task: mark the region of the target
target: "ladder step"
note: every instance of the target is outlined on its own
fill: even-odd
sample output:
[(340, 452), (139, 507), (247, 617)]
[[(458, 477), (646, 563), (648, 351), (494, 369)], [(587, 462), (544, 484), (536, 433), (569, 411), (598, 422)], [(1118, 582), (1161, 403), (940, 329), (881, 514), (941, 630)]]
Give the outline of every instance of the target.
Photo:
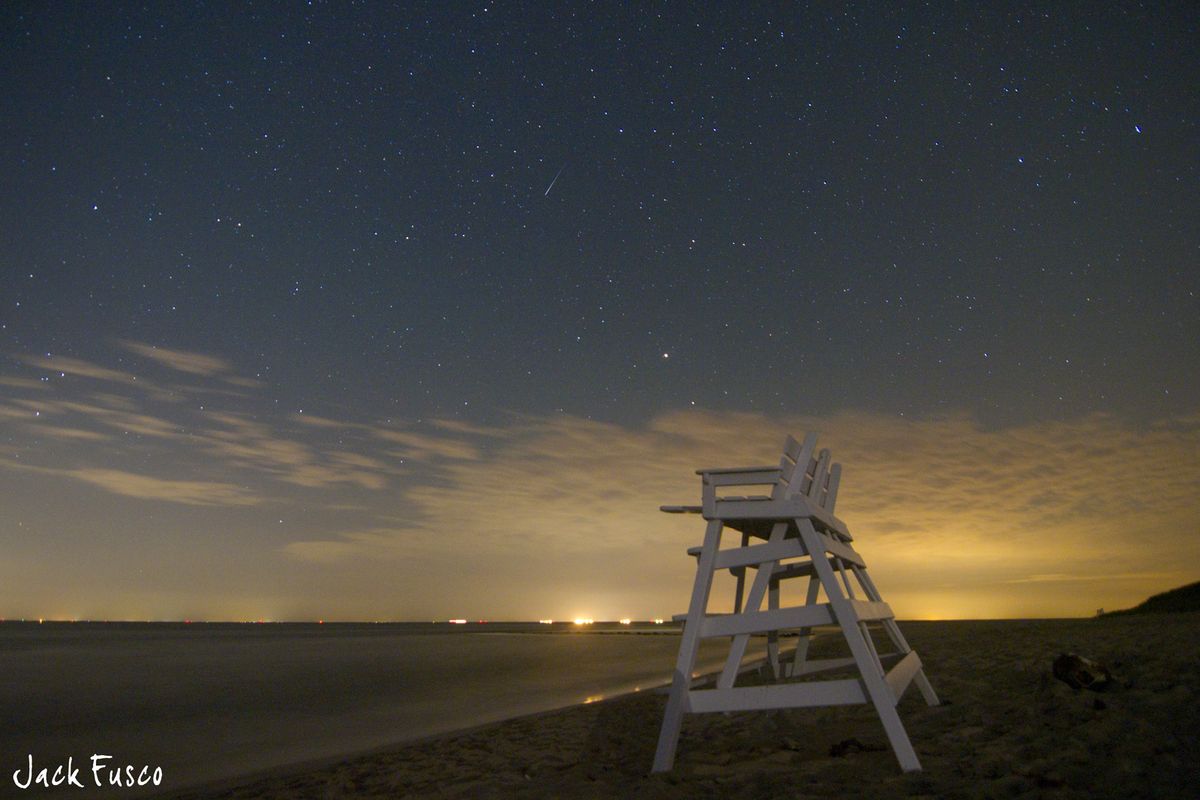
[(885, 679), (894, 696), (895, 703), (899, 703), (909, 685), (922, 666), (920, 659), (915, 651), (911, 651), (888, 672)]
[(818, 534), (826, 551), (848, 562), (860, 567), (866, 567), (865, 563), (861, 556), (848, 545), (841, 542), (823, 533)]
[(815, 604), (813, 605), (716, 616), (711, 614), (704, 619), (701, 629), (701, 638), (710, 638), (763, 632), (789, 628), (809, 627), (833, 624), (833, 619), (829, 604)]
[[(672, 617), (672, 622), (687, 622), (689, 617), (688, 612), (674, 614)], [(732, 616), (731, 614), (710, 614), (706, 617), (719, 617)]]
[(823, 671), (838, 669), (857, 665), (857, 661), (852, 657), (844, 657), (846, 658), (822, 659), (814, 659), (806, 660), (802, 663), (801, 668), (798, 672), (792, 673), (790, 669), (793, 665), (788, 664), (789, 670), (789, 677), (797, 677)]
[[(777, 565), (771, 577), (776, 580), (785, 580), (800, 577), (806, 577), (814, 574), (815, 569), (811, 561), (804, 561)], [(830, 568), (836, 568), (831, 559)]]
[(785, 539), (780, 541), (727, 549), (717, 552), (714, 564), (714, 569), (730, 569), (735, 567), (756, 565), (765, 562), (791, 558), (804, 557), (806, 553), (800, 539)]
[(694, 713), (702, 713), (799, 707), (814, 707), (859, 704), (867, 703), (867, 696), (860, 681), (855, 678), (829, 681), (690, 691), (686, 695), (687, 711)]
[(859, 621), (876, 621), (890, 619), (894, 618), (894, 614), (886, 602), (875, 602), (853, 599), (849, 601), (854, 610)]

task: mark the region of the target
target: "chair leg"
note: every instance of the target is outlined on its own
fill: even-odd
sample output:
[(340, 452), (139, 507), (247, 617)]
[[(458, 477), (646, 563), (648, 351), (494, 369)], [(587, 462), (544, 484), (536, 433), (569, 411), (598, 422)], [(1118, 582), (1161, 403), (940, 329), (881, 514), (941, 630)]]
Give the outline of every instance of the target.
[(921, 765), (897, 711), (892, 691), (884, 679), (882, 667), (871, 646), (864, 639), (857, 614), (844, 593), (830, 564), (820, 536), (807, 518), (797, 518), (796, 522), (805, 548), (811, 557), (815, 572), (825, 590), (834, 616), (857, 664), (864, 687), (879, 716), (894, 753), (902, 769), (907, 772), (921, 770)]
[[(924, 672), (924, 666), (915, 675), (913, 679), (928, 706), (940, 706), (940, 700)], [(911, 648), (894, 619), (883, 620), (883, 626), (899, 652), (903, 654), (911, 653)], [(853, 571), (866, 592), (869, 599), (876, 602), (881, 601), (881, 597), (873, 581), (868, 574), (865, 567), (854, 567)]]
[(681, 639), (679, 652), (652, 768), (653, 773), (672, 769), (687, 698), (699, 645), (713, 579), (715, 557), (720, 545), (722, 526), (721, 521), (713, 520), (708, 523), (704, 542), (697, 566), (697, 571), (687, 617)]

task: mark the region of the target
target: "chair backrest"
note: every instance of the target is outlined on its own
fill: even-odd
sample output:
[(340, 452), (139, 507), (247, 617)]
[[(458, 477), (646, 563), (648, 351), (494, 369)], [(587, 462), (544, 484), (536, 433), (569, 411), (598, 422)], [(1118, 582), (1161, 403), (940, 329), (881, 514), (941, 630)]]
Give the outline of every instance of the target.
[(802, 444), (789, 435), (785, 441), (783, 454), (780, 464), (780, 478), (773, 490), (772, 499), (787, 499), (800, 494), (806, 497), (818, 507), (830, 513), (834, 510), (841, 469), (840, 464), (831, 464), (831, 452), (825, 448), (814, 457), (816, 435), (810, 432)]

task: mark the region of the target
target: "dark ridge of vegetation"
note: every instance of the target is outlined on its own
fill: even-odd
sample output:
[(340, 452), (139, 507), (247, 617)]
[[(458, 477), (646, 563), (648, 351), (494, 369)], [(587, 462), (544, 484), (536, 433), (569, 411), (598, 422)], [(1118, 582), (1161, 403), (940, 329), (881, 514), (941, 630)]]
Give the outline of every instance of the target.
[(1141, 613), (1172, 613), (1200, 611), (1200, 582), (1196, 582), (1152, 596), (1137, 606), (1132, 608), (1105, 613), (1101, 616), (1110, 616)]

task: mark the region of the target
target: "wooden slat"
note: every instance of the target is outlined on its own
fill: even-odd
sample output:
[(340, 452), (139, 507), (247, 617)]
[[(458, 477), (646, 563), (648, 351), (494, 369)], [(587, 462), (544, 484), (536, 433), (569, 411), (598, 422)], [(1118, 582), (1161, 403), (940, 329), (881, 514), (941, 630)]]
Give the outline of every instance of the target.
[(795, 462), (785, 453), (780, 460), (779, 470), (782, 478), (785, 482), (790, 479), (792, 472), (795, 467)]
[(812, 518), (816, 523), (819, 530), (832, 530), (844, 537), (848, 536), (848, 531), (844, 522), (818, 506), (803, 495), (785, 500), (775, 497), (768, 501), (756, 500), (738, 500), (716, 497), (714, 487), (705, 486), (705, 502), (712, 501), (712, 507), (704, 507), (704, 513), (710, 517), (724, 520), (755, 519)]
[(773, 579), (780, 580), (788, 580), (793, 578), (809, 576), (813, 574), (813, 567), (810, 561), (799, 563), (795, 563), (780, 565), (776, 565), (772, 575)]
[[(796, 470), (796, 462), (785, 452), (780, 460), (779, 473), (779, 478), (773, 492), (773, 496), (783, 496), (786, 491), (786, 485), (792, 480)], [(790, 441), (795, 441), (788, 437)]]
[(828, 551), (834, 555), (842, 559), (858, 566), (865, 566), (865, 562), (859, 554), (848, 545), (838, 541), (827, 535), (822, 535), (828, 544)]
[(832, 465), (825, 501), (821, 508), (828, 512), (833, 513), (835, 506), (841, 475), (841, 465), (836, 463)]
[(899, 702), (911, 681), (921, 668), (922, 664), (916, 652), (912, 650), (886, 674), (886, 681), (895, 698), (895, 703)]
[(845, 657), (845, 658), (805, 660), (802, 665), (801, 669), (794, 676), (804, 675), (824, 671), (843, 668), (856, 665), (856, 660), (852, 657)]
[(685, 506), (665, 505), (660, 507), (660, 511), (667, 513), (702, 513), (702, 506)]
[(779, 629), (808, 627), (832, 624), (833, 618), (828, 604), (817, 604), (810, 606), (804, 606), (743, 613), (734, 615), (708, 616), (704, 619), (701, 634), (702, 638), (711, 638), (756, 633)]
[(826, 484), (831, 458), (831, 454), (828, 448), (820, 450), (817, 464), (813, 470), (812, 485), (808, 487), (807, 494), (813, 504), (820, 508), (824, 508), (823, 495)]
[(833, 531), (843, 538), (848, 539), (849, 535), (848, 529), (844, 522), (824, 509), (808, 506), (809, 514), (808, 516), (819, 523), (822, 528)]
[(818, 707), (866, 703), (866, 696), (860, 682), (855, 679), (842, 680), (693, 691), (689, 691), (687, 697), (687, 710), (693, 713), (702, 713), (799, 707)]
[[(799, 671), (795, 671), (795, 664), (790, 665), (786, 677), (798, 677), (818, 672), (839, 669), (857, 665), (854, 657), (844, 657), (846, 658), (801, 660)], [(880, 655), (880, 660), (891, 660), (900, 654), (892, 652)]]
[(818, 538), (828, 552), (859, 567), (865, 566), (863, 559), (849, 546), (836, 540), (827, 534), (818, 533)]
[(785, 480), (779, 480), (772, 496), (774, 500), (781, 500), (798, 493), (795, 487), (803, 483), (804, 473), (816, 444), (816, 435), (810, 432), (806, 437), (798, 452), (793, 454), (787, 450), (787, 446), (785, 442), (785, 454), (795, 462), (795, 467)]
[(807, 496), (811, 488), (817, 465), (817, 458), (811, 457), (795, 474), (798, 482), (793, 486), (789, 484), (788, 496), (794, 496), (798, 495)]
[(768, 465), (764, 466), (735, 467), (727, 468), (709, 468), (696, 470), (694, 474), (712, 476), (729, 474), (734, 475), (757, 472), (775, 473), (779, 470), (773, 465)]
[(877, 602), (852, 599), (848, 601), (854, 609), (859, 621), (874, 621), (894, 618), (892, 611), (887, 603), (881, 601)]
[[(799, 577), (811, 576), (814, 572), (814, 568), (811, 561), (805, 561), (786, 564), (777, 565), (772, 575), (773, 578), (779, 580), (786, 580)], [(833, 563), (831, 558), (830, 563)]]
[(718, 552), (714, 565), (714, 569), (727, 569), (740, 566), (747, 566), (788, 558), (802, 557), (806, 554), (799, 539), (785, 539), (781, 541), (723, 550)]

